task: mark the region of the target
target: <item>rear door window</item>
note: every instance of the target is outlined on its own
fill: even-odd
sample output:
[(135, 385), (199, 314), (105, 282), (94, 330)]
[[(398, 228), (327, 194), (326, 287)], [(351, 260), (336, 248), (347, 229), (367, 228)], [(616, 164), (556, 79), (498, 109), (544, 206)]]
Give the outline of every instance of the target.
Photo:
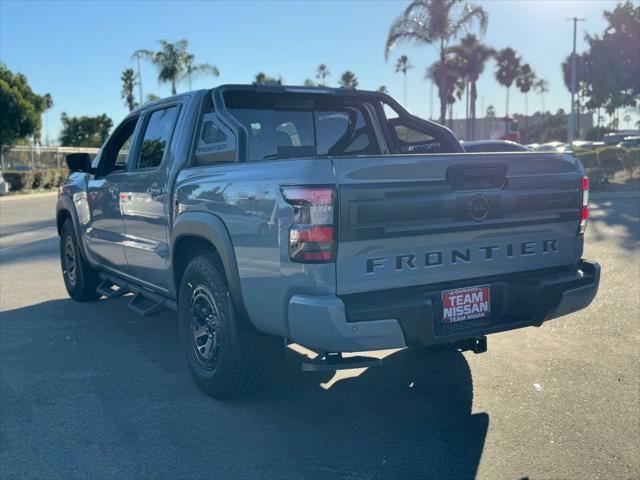
[(159, 166), (165, 155), (169, 145), (177, 117), (178, 111), (177, 105), (164, 109), (153, 111), (149, 117), (140, 148), (140, 152), (134, 168), (137, 170), (155, 168)]

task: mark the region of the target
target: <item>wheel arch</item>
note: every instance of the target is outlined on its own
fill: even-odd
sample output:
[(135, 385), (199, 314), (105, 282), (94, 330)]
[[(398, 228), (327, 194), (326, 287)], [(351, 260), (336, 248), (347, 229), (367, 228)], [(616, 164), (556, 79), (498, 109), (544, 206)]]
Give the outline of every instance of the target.
[(243, 340), (239, 355), (242, 362), (250, 365), (259, 364), (269, 364), (279, 362), (284, 359), (284, 342), (281, 338), (259, 332), (255, 327), (248, 314), (243, 299), (236, 257), (230, 235), (223, 221), (214, 214), (206, 212), (184, 212), (177, 216), (170, 236), (171, 256), (171, 266), (176, 300), (178, 300), (180, 282), (189, 260), (200, 254), (208, 252), (216, 252), (220, 258), (223, 266), (231, 299), (231, 304), (237, 316), (239, 330), (239, 334)]
[(247, 312), (243, 300), (236, 257), (228, 230), (220, 218), (213, 214), (205, 212), (184, 212), (176, 218), (170, 237), (171, 253), (171, 262), (174, 291), (177, 297), (181, 278), (190, 260), (203, 253), (212, 252), (217, 253), (222, 262), (234, 306), (239, 313), (246, 316)]

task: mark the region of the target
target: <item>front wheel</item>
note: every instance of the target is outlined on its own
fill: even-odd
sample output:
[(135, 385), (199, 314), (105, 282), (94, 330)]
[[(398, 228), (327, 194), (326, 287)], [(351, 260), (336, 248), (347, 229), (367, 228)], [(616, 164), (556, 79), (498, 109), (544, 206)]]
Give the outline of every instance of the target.
[(71, 218), (67, 219), (63, 225), (60, 238), (60, 256), (62, 272), (65, 286), (70, 296), (75, 300), (82, 302), (97, 300), (100, 296), (96, 290), (100, 282), (98, 272), (89, 265), (82, 256), (79, 247)]
[(179, 324), (181, 343), (194, 378), (201, 388), (210, 395), (217, 398), (235, 397), (258, 389), (262, 382), (263, 369), (259, 367), (248, 368), (242, 365), (238, 353), (240, 349), (240, 338), (238, 334), (238, 327), (230, 300), (230, 296), (222, 263), (216, 254), (207, 254), (196, 258), (189, 263), (181, 280), (178, 299)]

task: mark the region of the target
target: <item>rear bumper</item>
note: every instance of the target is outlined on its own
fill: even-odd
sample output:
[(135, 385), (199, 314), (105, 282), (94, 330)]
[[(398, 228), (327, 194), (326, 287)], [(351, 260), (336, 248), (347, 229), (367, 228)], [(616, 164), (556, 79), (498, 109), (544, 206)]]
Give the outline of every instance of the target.
[[(577, 269), (531, 272), (507, 276), (469, 280), (462, 284), (460, 282), (364, 293), (339, 297), (329, 295), (325, 296), (293, 295), (288, 305), (290, 339), (315, 350), (334, 352), (352, 352), (446, 343), (529, 326), (539, 326), (545, 321), (577, 311), (588, 306), (597, 293), (600, 276), (600, 265), (582, 260)], [(442, 313), (441, 292), (448, 289), (479, 284), (491, 285), (491, 317), (449, 325), (441, 324)]]

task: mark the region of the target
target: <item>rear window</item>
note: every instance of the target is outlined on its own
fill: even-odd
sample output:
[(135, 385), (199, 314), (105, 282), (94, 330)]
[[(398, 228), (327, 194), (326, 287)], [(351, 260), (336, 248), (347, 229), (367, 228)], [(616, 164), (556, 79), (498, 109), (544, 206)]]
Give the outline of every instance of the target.
[(380, 150), (363, 113), (361, 106), (346, 105), (330, 106), (319, 104), (312, 100), (301, 102), (298, 98), (295, 105), (280, 104), (273, 100), (255, 99), (252, 105), (230, 105), (229, 111), (246, 128), (248, 135), (248, 160), (253, 161), (300, 157), (331, 156), (350, 156), (379, 154)]

